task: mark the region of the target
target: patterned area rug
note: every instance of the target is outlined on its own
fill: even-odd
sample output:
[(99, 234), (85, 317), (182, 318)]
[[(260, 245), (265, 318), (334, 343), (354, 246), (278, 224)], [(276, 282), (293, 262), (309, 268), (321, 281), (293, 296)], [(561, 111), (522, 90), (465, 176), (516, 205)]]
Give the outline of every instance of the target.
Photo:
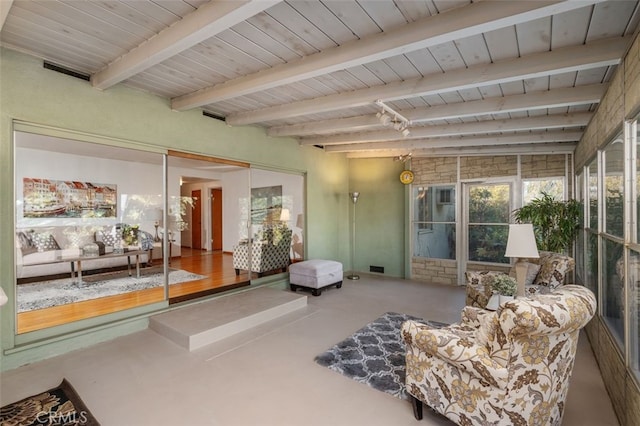
[(448, 324), (425, 320), (407, 315), (387, 311), (383, 316), (368, 324), (346, 339), (314, 358), (317, 363), (359, 382), (402, 399), (408, 399), (405, 389), (405, 345), (401, 337), (401, 327), (403, 322), (412, 319), (438, 328)]
[(100, 426), (99, 422), (95, 419), (69, 382), (65, 378), (58, 387), (7, 405), (0, 408), (0, 425), (19, 425), (23, 426), (40, 425), (58, 425), (62, 426), (71, 425)]
[[(83, 284), (79, 287), (76, 279), (68, 278), (17, 285), (17, 296), (18, 312), (23, 312), (109, 296), (162, 286), (163, 280), (163, 275), (158, 267), (145, 271), (141, 271), (141, 278), (136, 278), (135, 274), (130, 278), (126, 272), (110, 274), (102, 274), (83, 277)], [(169, 285), (206, 278), (205, 276), (182, 270), (169, 270)]]

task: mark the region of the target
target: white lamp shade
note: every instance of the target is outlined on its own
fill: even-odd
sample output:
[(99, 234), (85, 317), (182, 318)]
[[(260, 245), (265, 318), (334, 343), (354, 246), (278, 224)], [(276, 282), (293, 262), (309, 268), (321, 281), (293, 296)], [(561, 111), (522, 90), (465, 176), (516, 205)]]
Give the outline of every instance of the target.
[(284, 208), (281, 210), (280, 221), (289, 221), (290, 219), (290, 210), (285, 208)]
[(530, 258), (539, 258), (539, 255), (537, 247), (532, 224), (510, 224), (507, 244), (506, 248), (505, 257)]

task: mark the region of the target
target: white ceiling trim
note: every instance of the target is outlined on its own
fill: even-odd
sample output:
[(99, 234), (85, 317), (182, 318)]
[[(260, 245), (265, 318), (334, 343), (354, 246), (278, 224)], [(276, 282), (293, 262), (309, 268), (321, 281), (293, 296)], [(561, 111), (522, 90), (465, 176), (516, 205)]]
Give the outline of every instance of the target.
[[(403, 140), (426, 138), (443, 137), (459, 135), (468, 135), (484, 133), (499, 133), (509, 131), (516, 131), (550, 129), (570, 127), (581, 127), (587, 125), (593, 114), (589, 112), (576, 113), (498, 120), (492, 120), (474, 123), (451, 124), (416, 128), (410, 128), (410, 135)], [(375, 142), (398, 140), (399, 132), (392, 129), (382, 131), (344, 134), (332, 136), (304, 138), (300, 140), (300, 145), (330, 145), (356, 143)]]
[(519, 134), (484, 137), (439, 138), (405, 141), (407, 140), (401, 140), (382, 142), (376, 142), (336, 145), (330, 145), (323, 148), (328, 152), (349, 152), (361, 150), (378, 150), (401, 149), (410, 150), (426, 148), (428, 149), (439, 148), (466, 147), (530, 144), (552, 142), (578, 142), (582, 136), (583, 132), (579, 131), (557, 131), (550, 132)]
[[(572, 106), (599, 103), (609, 84), (595, 84), (591, 85), (557, 89), (546, 91), (500, 97), (422, 108), (399, 110), (400, 113), (415, 123), (501, 113), (506, 113), (530, 110)], [(354, 117), (310, 122), (292, 125), (270, 127), (267, 132), (269, 136), (300, 136), (322, 134), (351, 130), (356, 131), (374, 128), (383, 128), (375, 115), (364, 115)]]
[(463, 38), (580, 8), (603, 1), (603, 0), (579, 1), (564, 1), (528, 2), (522, 1), (496, 2), (480, 2), (457, 8), (404, 25), (397, 29), (377, 34), (316, 53), (295, 61), (231, 80), (197, 92), (177, 97), (172, 100), (172, 108), (176, 110), (185, 110), (265, 90), (360, 65)]
[(410, 151), (404, 149), (372, 151), (371, 152), (363, 151), (351, 152), (346, 154), (346, 158), (377, 158), (398, 157), (411, 153), (413, 158), (445, 156), (472, 156), (534, 154), (572, 154), (577, 144), (564, 142), (565, 143), (545, 143), (529, 146), (520, 145), (491, 147), (493, 146), (470, 147), (431, 149), (418, 149)]
[(212, 37), (282, 1), (283, 0), (251, 0), (249, 1), (212, 1), (201, 6), (173, 25), (165, 29), (114, 61), (104, 69), (94, 74), (91, 79), (93, 86), (99, 89), (106, 89), (188, 49), (203, 41)]
[(282, 119), (317, 113), (370, 105), (377, 99), (388, 101), (411, 97), (417, 97), (533, 78), (614, 65), (618, 64), (632, 37), (628, 36), (600, 40), (583, 45), (560, 48), (552, 51), (538, 53), (517, 58), (455, 70), (440, 74), (347, 92), (244, 112), (231, 114), (225, 119), (229, 125), (246, 125), (265, 121)]

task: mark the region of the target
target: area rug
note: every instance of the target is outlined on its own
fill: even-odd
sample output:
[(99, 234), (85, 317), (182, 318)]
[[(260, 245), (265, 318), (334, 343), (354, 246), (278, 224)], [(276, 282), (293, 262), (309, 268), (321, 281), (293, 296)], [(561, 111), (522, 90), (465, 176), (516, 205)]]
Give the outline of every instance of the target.
[(0, 425), (19, 425), (23, 426), (40, 425), (58, 425), (62, 426), (71, 425), (97, 426), (101, 425), (90, 412), (75, 390), (67, 380), (63, 379), (59, 386), (41, 393), (4, 406), (0, 408)]
[(448, 325), (440, 322), (430, 321), (404, 314), (388, 312), (359, 330), (349, 337), (314, 358), (317, 363), (341, 374), (373, 388), (390, 394), (401, 399), (408, 399), (405, 389), (405, 345), (401, 337), (401, 327), (403, 322), (409, 320), (415, 320), (435, 328), (439, 328)]
[[(68, 278), (17, 285), (17, 298), (18, 312), (23, 312), (67, 304), (162, 286), (164, 276), (160, 268), (151, 268), (153, 270), (141, 271), (141, 277), (137, 278), (134, 273), (130, 278), (127, 273), (103, 274), (83, 277), (83, 286), (78, 286), (76, 279)], [(171, 285), (205, 278), (205, 276), (182, 270), (169, 270), (169, 284)]]

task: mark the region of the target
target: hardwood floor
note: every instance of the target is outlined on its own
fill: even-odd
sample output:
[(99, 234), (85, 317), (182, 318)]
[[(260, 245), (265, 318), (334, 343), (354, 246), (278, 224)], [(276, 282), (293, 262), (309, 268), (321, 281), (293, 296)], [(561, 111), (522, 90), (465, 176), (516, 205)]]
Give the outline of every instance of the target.
[[(170, 268), (181, 269), (206, 276), (204, 279), (171, 285), (169, 289), (169, 302), (174, 303), (223, 291), (236, 287), (250, 284), (247, 271), (241, 272), (237, 277), (233, 266), (231, 253), (215, 252), (207, 252), (185, 248), (181, 248), (181, 258), (172, 258)], [(24, 333), (64, 324), (75, 321), (94, 317), (157, 302), (164, 300), (164, 288), (160, 287), (111, 296), (64, 305), (20, 313), (17, 316), (17, 333)], [(155, 260), (154, 265), (158, 264), (161, 260)]]

